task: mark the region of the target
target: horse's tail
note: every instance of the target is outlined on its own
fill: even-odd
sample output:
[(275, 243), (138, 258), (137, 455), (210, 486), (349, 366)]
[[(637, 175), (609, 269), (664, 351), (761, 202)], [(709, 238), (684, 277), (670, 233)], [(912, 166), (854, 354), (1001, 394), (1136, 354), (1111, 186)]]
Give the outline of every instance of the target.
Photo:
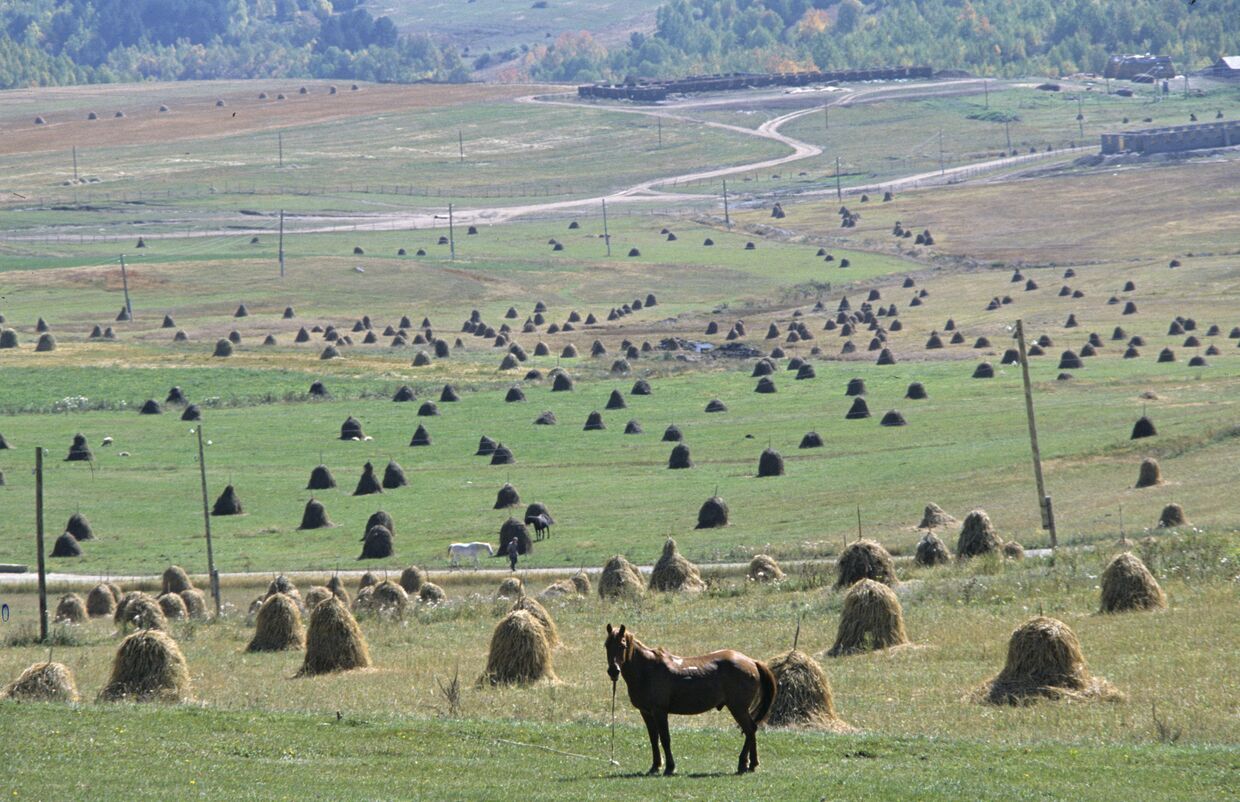
[(777, 679), (769, 667), (763, 662), (755, 661), (759, 676), (760, 686), (760, 691), (756, 705), (750, 712), (752, 718), (755, 724), (760, 724), (766, 719), (771, 710), (778, 691), (778, 683)]

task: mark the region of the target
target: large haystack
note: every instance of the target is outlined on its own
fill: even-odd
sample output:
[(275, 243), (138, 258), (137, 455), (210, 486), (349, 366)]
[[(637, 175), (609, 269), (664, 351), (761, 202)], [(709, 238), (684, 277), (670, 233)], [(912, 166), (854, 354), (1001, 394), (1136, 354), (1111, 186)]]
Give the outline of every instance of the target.
[(323, 503), (312, 497), (305, 506), (302, 519), (298, 529), (302, 531), (333, 527), (334, 525), (330, 519)]
[(109, 680), (99, 694), (98, 701), (180, 701), (190, 696), (190, 679), (185, 659), (176, 642), (163, 631), (145, 630), (130, 634), (121, 644), (117, 652)]
[(360, 611), (368, 612), (386, 618), (402, 618), (409, 604), (409, 598), (408, 594), (401, 585), (390, 580), (385, 580), (368, 589), (367, 593), (359, 592), (356, 603), (356, 608)]
[(65, 531), (72, 535), (76, 540), (81, 541), (94, 539), (93, 530), (85, 515), (79, 513), (74, 513), (68, 520), (65, 526)]
[(673, 448), (669, 457), (668, 466), (669, 469), (686, 469), (694, 467), (689, 446), (686, 443), (680, 442)]
[(255, 622), (255, 633), (246, 650), (251, 652), (264, 651), (279, 651), (303, 648), (305, 636), (298, 604), (284, 593), (274, 593), (266, 598), (259, 610)]
[(871, 579), (890, 586), (897, 584), (891, 555), (880, 543), (867, 539), (860, 539), (848, 545), (837, 560), (837, 580), (835, 584), (836, 589), (851, 587), (862, 579)]
[(517, 610), (507, 614), (497, 625), (493, 633), (485, 672), (479, 679), (478, 684), (510, 684), (527, 685), (544, 679), (552, 681), (556, 680), (552, 665), (551, 647), (545, 628), (534, 616), (524, 610)]
[(201, 591), (195, 588), (192, 588), (182, 591), (178, 594), (181, 598), (185, 606), (187, 618), (191, 620), (205, 620), (207, 617), (207, 603), (205, 594)]
[(358, 496), (382, 493), (383, 488), (375, 474), (375, 470), (373, 464), (369, 461), (364, 464), (363, 472), (353, 493), (354, 496)]
[(950, 559), (950, 553), (941, 539), (932, 532), (927, 532), (919, 541), (916, 547), (914, 558), (916, 564), (925, 567), (931, 567), (948, 563)]
[(81, 556), (82, 552), (81, 548), (76, 539), (70, 534), (66, 532), (59, 535), (54, 544), (49, 556), (59, 558), (71, 558)]
[(870, 579), (863, 579), (852, 586), (846, 595), (835, 643), (827, 654), (832, 657), (888, 648), (908, 643), (903, 621), (902, 608), (896, 595), (888, 586)]
[(193, 585), (188, 575), (182, 567), (174, 565), (170, 565), (162, 574), (162, 586), (161, 593), (179, 593), (185, 590), (191, 589)]
[(768, 447), (762, 451), (759, 461), (758, 470), (758, 477), (763, 477), (780, 476), (784, 475), (784, 461), (782, 456), (776, 451)]
[(382, 482), (382, 487), (389, 490), (401, 488), (407, 486), (408, 482), (403, 469), (396, 461), (390, 459), (386, 466)]
[(715, 496), (704, 502), (698, 513), (697, 529), (724, 527), (728, 525), (729, 517), (729, 510), (727, 504), (721, 497)]
[(1142, 560), (1128, 551), (1114, 557), (1104, 570), (1101, 579), (1101, 611), (1105, 613), (1162, 609), (1166, 607), (1166, 597), (1159, 584)]
[(84, 623), (88, 618), (88, 612), (84, 601), (75, 593), (67, 593), (60, 598), (54, 613), (54, 621), (58, 623)]
[(211, 516), (223, 516), (240, 515), (243, 511), (242, 505), (233, 485), (229, 484), (217, 499), (211, 512)]
[(706, 585), (701, 578), (698, 568), (679, 553), (674, 539), (669, 537), (665, 543), (661, 556), (654, 566), (651, 574), (649, 587), (652, 591), (665, 592), (697, 592), (705, 589)]
[(645, 584), (638, 569), (622, 555), (615, 555), (606, 563), (599, 577), (598, 592), (602, 600), (629, 600), (641, 598), (645, 591)]
[(86, 606), (88, 615), (93, 618), (98, 617), (110, 617), (114, 615), (117, 602), (107, 585), (101, 583), (93, 588), (89, 593), (86, 600)]
[(996, 533), (988, 516), (984, 510), (978, 509), (971, 511), (966, 517), (957, 541), (956, 554), (958, 559), (965, 559), (997, 552), (1002, 548), (1002, 541)]
[(71, 445), (64, 461), (91, 461), (93, 458), (93, 454), (88, 444), (85, 435), (78, 433), (73, 436)]
[(337, 487), (336, 481), (329, 468), (324, 464), (320, 464), (313, 469), (308, 482), (306, 489), (315, 490), (333, 489)]
[(549, 643), (552, 648), (560, 645), (561, 641), (556, 624), (546, 608), (538, 601), (532, 597), (523, 594), (517, 596), (512, 606), (511, 611), (523, 610), (531, 615), (543, 626)]
[(1064, 622), (1039, 615), (1021, 625), (1012, 633), (1004, 669), (983, 687), (981, 700), (993, 704), (1027, 704), (1041, 699), (1120, 700), (1124, 696), (1105, 680), (1089, 674), (1077, 636)]
[(49, 661), (32, 665), (27, 668), (13, 681), (6, 685), (0, 693), (0, 699), (11, 699), (19, 701), (54, 702), (76, 703), (80, 698), (72, 671), (63, 664)]
[(521, 503), (519, 493), (514, 486), (509, 483), (505, 483), (497, 493), (497, 497), (492, 509), (505, 509), (510, 507), (517, 506)]
[(369, 667), (371, 662), (367, 644), (361, 631), (347, 607), (339, 599), (330, 599), (320, 603), (311, 614), (305, 640), (306, 653), (304, 663), (297, 676), (307, 676)]
[(758, 554), (752, 558), (748, 568), (747, 575), (748, 580), (759, 583), (778, 582), (785, 578), (785, 574), (774, 558), (764, 554)]
[(188, 617), (188, 611), (184, 601), (178, 593), (166, 593), (160, 595), (157, 599), (161, 609), (168, 620), (186, 620)]
[(834, 705), (831, 686), (823, 669), (811, 656), (797, 650), (793, 650), (772, 658), (766, 663), (776, 677), (778, 690), (766, 722), (770, 727), (796, 727), (824, 729), (837, 732), (847, 732), (853, 729), (840, 719)]
[(362, 552), (357, 559), (384, 559), (394, 555), (393, 536), (390, 530), (380, 524), (368, 528), (364, 538)]

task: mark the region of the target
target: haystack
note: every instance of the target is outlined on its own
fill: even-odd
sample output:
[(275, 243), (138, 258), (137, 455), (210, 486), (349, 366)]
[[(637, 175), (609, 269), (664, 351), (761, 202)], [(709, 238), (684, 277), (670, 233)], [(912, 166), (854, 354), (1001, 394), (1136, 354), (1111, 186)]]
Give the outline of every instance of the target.
[(1156, 428), (1152, 421), (1146, 416), (1142, 416), (1134, 425), (1130, 439), (1140, 439), (1157, 435)]
[(205, 595), (202, 591), (193, 588), (181, 591), (179, 594), (185, 606), (187, 618), (191, 620), (205, 620), (207, 617), (207, 604)]
[(184, 620), (188, 618), (188, 611), (184, 601), (178, 593), (165, 593), (160, 595), (157, 599), (161, 609), (168, 620)]
[(1005, 557), (1011, 559), (1023, 559), (1025, 555), (1023, 547), (1019, 542), (1012, 540), (1002, 542), (1002, 552)]
[(902, 608), (896, 594), (884, 584), (868, 579), (864, 579), (851, 586), (845, 597), (836, 641), (827, 654), (831, 657), (835, 657), (898, 646), (908, 642), (903, 621)]
[(329, 468), (324, 464), (320, 464), (313, 469), (308, 482), (306, 489), (315, 490), (333, 489), (337, 487), (336, 481)]
[(683, 435), (680, 429), (675, 424), (671, 424), (666, 428), (662, 438), (662, 442), (679, 442), (683, 440)]
[(66, 532), (61, 534), (56, 540), (49, 556), (59, 558), (72, 558), (81, 556), (82, 552), (81, 548), (76, 539), (70, 534)]
[(429, 582), (425, 582), (418, 591), (418, 596), (420, 603), (431, 605), (443, 603), (447, 598), (445, 591), (435, 583)]
[(1182, 506), (1177, 503), (1172, 503), (1165, 506), (1160, 515), (1158, 523), (1158, 528), (1174, 528), (1189, 525)]
[(682, 442), (674, 446), (669, 457), (668, 469), (686, 469), (694, 467), (689, 446)]
[(106, 584), (98, 584), (88, 594), (86, 601), (86, 607), (88, 615), (93, 618), (98, 617), (111, 617), (115, 613), (117, 601)]
[(352, 495), (358, 496), (383, 493), (383, 489), (375, 474), (374, 467), (372, 463), (368, 461), (364, 465), (362, 474)]
[(64, 530), (74, 537), (77, 541), (89, 540), (94, 539), (92, 527), (86, 517), (80, 513), (75, 513), (68, 519)]
[(400, 586), (409, 594), (416, 594), (420, 589), (428, 580), (426, 571), (420, 567), (415, 565), (410, 565), (402, 571), (399, 580)]
[(520, 505), (521, 502), (519, 494), (515, 487), (509, 483), (505, 483), (498, 492), (493, 508), (498, 510)]
[(943, 541), (930, 530), (918, 542), (914, 557), (915, 563), (921, 566), (929, 567), (949, 563), (950, 555)]
[(1041, 699), (1120, 700), (1124, 696), (1104, 679), (1091, 676), (1086, 666), (1080, 644), (1075, 634), (1064, 622), (1038, 615), (1016, 629), (1010, 638), (1005, 666), (999, 675), (986, 683), (981, 694), (981, 700), (992, 704), (1027, 704)]
[(515, 458), (511, 450), (501, 443), (497, 445), (491, 456), (490, 465), (506, 465), (515, 463)]
[(190, 679), (185, 659), (176, 642), (162, 631), (145, 630), (130, 635), (121, 643), (115, 658), (110, 678), (98, 696), (98, 701), (179, 701), (190, 696)]
[(696, 529), (714, 528), (728, 526), (729, 510), (725, 501), (719, 496), (708, 498), (703, 504), (699, 511)]
[(596, 410), (590, 412), (583, 427), (583, 431), (597, 431), (606, 429), (601, 413)]
[(240, 515), (243, 511), (241, 503), (233, 485), (229, 484), (217, 499), (211, 512), (211, 516), (223, 516)]
[(516, 539), (519, 555), (529, 554), (533, 545), (528, 529), (525, 524), (515, 518), (510, 517), (502, 524), (499, 534), (499, 554), (504, 555), (508, 553), (509, 543)]
[(87, 620), (88, 616), (87, 608), (81, 597), (74, 593), (68, 593), (61, 597), (56, 607), (53, 620), (58, 623), (81, 623)]
[(219, 339), (214, 347), (213, 353), (213, 357), (231, 357), (233, 353), (233, 344), (227, 339)]
[(759, 461), (757, 477), (784, 476), (784, 461), (782, 456), (776, 451), (768, 447), (762, 451)]
[(1139, 489), (1159, 485), (1163, 483), (1159, 463), (1153, 458), (1144, 458), (1140, 465), (1138, 478), (1135, 487)]
[(890, 553), (878, 542), (867, 539), (860, 539), (848, 545), (839, 556), (837, 563), (837, 580), (834, 586), (838, 589), (848, 587), (863, 579), (871, 579), (893, 587), (897, 582)]
[(70, 669), (63, 664), (49, 661), (29, 666), (13, 681), (6, 685), (0, 693), (0, 699), (11, 699), (19, 701), (54, 702), (64, 702), (73, 703), (80, 700), (74, 677)]
[(93, 454), (87, 443), (85, 436), (80, 433), (73, 435), (71, 446), (64, 461), (89, 461), (93, 460)]
[(821, 666), (810, 656), (796, 649), (772, 658), (766, 663), (776, 677), (778, 691), (766, 721), (767, 725), (773, 727), (796, 727), (819, 728), (837, 732), (847, 732), (853, 729), (840, 719), (834, 706), (832, 690), (827, 677)]
[(339, 576), (334, 574), (328, 581), (326, 586), (333, 596), (347, 606), (351, 605), (351, 599), (348, 592)]
[(369, 667), (371, 662), (367, 644), (361, 631), (349, 610), (338, 598), (322, 601), (311, 614), (305, 637), (305, 659), (297, 676), (307, 676)]
[(761, 583), (782, 581), (786, 576), (774, 558), (764, 554), (758, 554), (752, 558), (748, 568), (747, 575), (748, 580)]
[(394, 556), (393, 535), (386, 527), (379, 525), (374, 525), (367, 530), (363, 543), (362, 551), (357, 559), (383, 559)]
[(847, 420), (865, 419), (871, 417), (865, 397), (859, 396), (855, 397), (851, 406), (845, 416)]
[(996, 552), (1002, 547), (1002, 541), (996, 533), (988, 516), (984, 510), (978, 509), (970, 512), (965, 518), (958, 539), (956, 550), (957, 559), (965, 559)]
[(666, 541), (661, 556), (654, 566), (651, 575), (649, 585), (650, 590), (661, 592), (694, 592), (704, 590), (706, 586), (701, 578), (698, 568), (679, 553), (674, 539), (669, 537)]
[(419, 424), (413, 435), (409, 444), (412, 447), (427, 446), (431, 445), (431, 437), (429, 433), (423, 425)]
[(373, 613), (381, 617), (398, 618), (402, 617), (409, 604), (408, 594), (400, 584), (389, 580), (385, 580), (367, 589), (367, 593), (359, 593), (356, 604), (359, 610)]
[(554, 524), (555, 521), (545, 504), (541, 502), (532, 502), (527, 507), (524, 516), (524, 520), (527, 524), (531, 523), (533, 519), (539, 516), (544, 516), (549, 524)]
[(309, 589), (304, 598), (304, 603), (307, 610), (311, 612), (320, 603), (329, 598), (334, 598), (333, 592), (328, 588), (324, 586), (314, 586)]
[(802, 449), (811, 448), (819, 448), (824, 446), (823, 440), (820, 434), (814, 431), (810, 431), (805, 434), (801, 440), (798, 447)]
[(347, 441), (352, 440), (361, 440), (365, 437), (361, 423), (351, 416), (348, 416), (341, 426), (339, 439)]
[(324, 528), (330, 528), (334, 526), (328, 515), (323, 503), (312, 497), (305, 505), (301, 522), (298, 528), (299, 532)]
[(924, 510), (923, 517), (917, 527), (920, 529), (935, 529), (949, 526), (953, 526), (959, 522), (935, 503), (931, 502), (926, 505)]
[(408, 482), (402, 467), (392, 459), (387, 464), (382, 482), (382, 487), (386, 489), (396, 489), (407, 486)]
[(202, 417), (200, 406), (192, 403), (187, 405), (182, 414), (179, 420), (190, 422), (200, 421)]
[(1163, 609), (1167, 606), (1165, 594), (1152, 574), (1141, 559), (1129, 552), (1125, 552), (1114, 557), (1103, 571), (1101, 579), (1101, 612), (1109, 613)]
[(179, 593), (184, 590), (191, 589), (193, 585), (188, 575), (183, 568), (175, 565), (170, 565), (163, 573), (161, 579), (161, 593)]
[(496, 592), (496, 598), (511, 600), (518, 599), (524, 595), (524, 583), (519, 577), (511, 576), (502, 580)]
[(556, 624), (546, 608), (539, 601), (522, 593), (516, 597), (510, 611), (522, 610), (528, 613), (543, 626), (549, 643), (552, 648), (560, 645), (561, 641)]
[(551, 646), (546, 630), (536, 618), (525, 610), (516, 610), (507, 614), (497, 625), (493, 633), (485, 672), (479, 679), (478, 684), (508, 684), (527, 685), (544, 679), (557, 681), (552, 667)]
[(645, 592), (645, 584), (638, 569), (622, 555), (615, 555), (606, 563), (599, 577), (598, 592), (601, 600), (628, 600), (641, 598)]

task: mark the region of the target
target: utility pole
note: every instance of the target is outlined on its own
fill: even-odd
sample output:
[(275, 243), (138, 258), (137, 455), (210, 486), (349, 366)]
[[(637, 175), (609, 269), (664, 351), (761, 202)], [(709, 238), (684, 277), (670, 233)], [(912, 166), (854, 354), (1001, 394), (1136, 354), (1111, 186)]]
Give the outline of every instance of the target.
[(48, 636), (48, 627), (49, 619), (46, 588), (46, 574), (44, 550), (44, 520), (43, 469), (43, 447), (36, 447), (36, 539), (40, 622), (40, 643), (46, 643)]
[(459, 159), (462, 164), (464, 162), (463, 143), (463, 137), (462, 130), (458, 128), (458, 141)]
[[(1187, 73), (1184, 76), (1184, 96), (1186, 100), (1189, 96), (1189, 79)], [(76, 176), (76, 170), (75, 172), (75, 178)]]
[(450, 255), (450, 260), (455, 260), (454, 220), (453, 215), (453, 204), (450, 203), (448, 207), (449, 233)]
[(945, 175), (943, 147), (943, 132), (940, 128), (938, 137), (939, 145), (939, 150), (940, 172), (941, 175)]
[(78, 169), (76, 146), (72, 146), (73, 172), (73, 176), (75, 184), (77, 183), (79, 178)]
[(607, 217), (605, 197), (602, 201), (602, 208), (604, 231), (604, 238), (608, 257), (611, 257), (611, 248)]
[(661, 121), (661, 117), (656, 117), (657, 125), (658, 148), (661, 149), (662, 147)]
[(284, 163), (283, 160), (282, 132), (278, 132), (278, 165), (281, 169)]
[(1079, 134), (1083, 140), (1084, 137), (1083, 130), (1083, 123), (1084, 117), (1083, 112), (1082, 97), (1078, 94), (1076, 99), (1078, 104), (1078, 113), (1077, 118), (1079, 130)]
[(840, 158), (838, 155), (835, 159), (835, 181), (836, 185), (837, 201), (842, 201), (842, 195), (840, 171)]
[(983, 83), (985, 98), (985, 108), (989, 109), (988, 83), (988, 79), (983, 79)]
[(198, 441), (198, 450), (200, 470), (202, 500), (207, 551), (209, 578), (211, 590), (214, 601), (217, 619), (220, 615), (221, 607), (219, 580), (214, 564), (206, 471), (202, 428), (201, 421), (196, 428)]
[(1018, 343), (1021, 365), (1026, 409), (1037, 493), (1042, 520), (1042, 527), (1048, 531), (1052, 550), (1057, 547), (1057, 535), (1051, 497), (1046, 495), (1036, 425), (1027, 353), (1023, 327), (1023, 321), (1018, 319), (1015, 325), (1015, 332)]
[(1005, 134), (1007, 146), (1007, 150), (1010, 152), (1012, 148), (1010, 136), (1010, 119), (1005, 117), (1004, 123), (1005, 127)]
[(728, 200), (728, 194), (726, 182), (726, 179), (723, 179), (723, 198), (725, 217), (725, 224), (729, 231), (731, 227), (730, 218), (730, 214)]
[(123, 253), (120, 257), (120, 262), (126, 311), (131, 323), (133, 319), (133, 313), (128, 290), (126, 265)]
[(284, 239), (284, 220), (285, 212), (281, 208), (279, 222), (279, 239), (278, 250), (279, 270), (281, 279), (285, 276), (285, 262)]

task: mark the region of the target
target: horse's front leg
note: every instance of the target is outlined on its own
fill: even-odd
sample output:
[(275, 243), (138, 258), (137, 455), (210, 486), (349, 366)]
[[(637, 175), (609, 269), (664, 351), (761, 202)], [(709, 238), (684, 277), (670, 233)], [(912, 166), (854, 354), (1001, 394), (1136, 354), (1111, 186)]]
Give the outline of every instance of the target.
[(664, 776), (672, 776), (675, 772), (675, 762), (670, 745), (670, 736), (668, 716), (667, 712), (658, 714), (658, 721), (660, 738), (666, 759), (666, 766), (664, 770)]
[(656, 722), (654, 716), (643, 711), (640, 711), (643, 719), (646, 725), (653, 754), (652, 765), (648, 773), (652, 775), (658, 774), (661, 769), (662, 764), (659, 746), (659, 734)]

